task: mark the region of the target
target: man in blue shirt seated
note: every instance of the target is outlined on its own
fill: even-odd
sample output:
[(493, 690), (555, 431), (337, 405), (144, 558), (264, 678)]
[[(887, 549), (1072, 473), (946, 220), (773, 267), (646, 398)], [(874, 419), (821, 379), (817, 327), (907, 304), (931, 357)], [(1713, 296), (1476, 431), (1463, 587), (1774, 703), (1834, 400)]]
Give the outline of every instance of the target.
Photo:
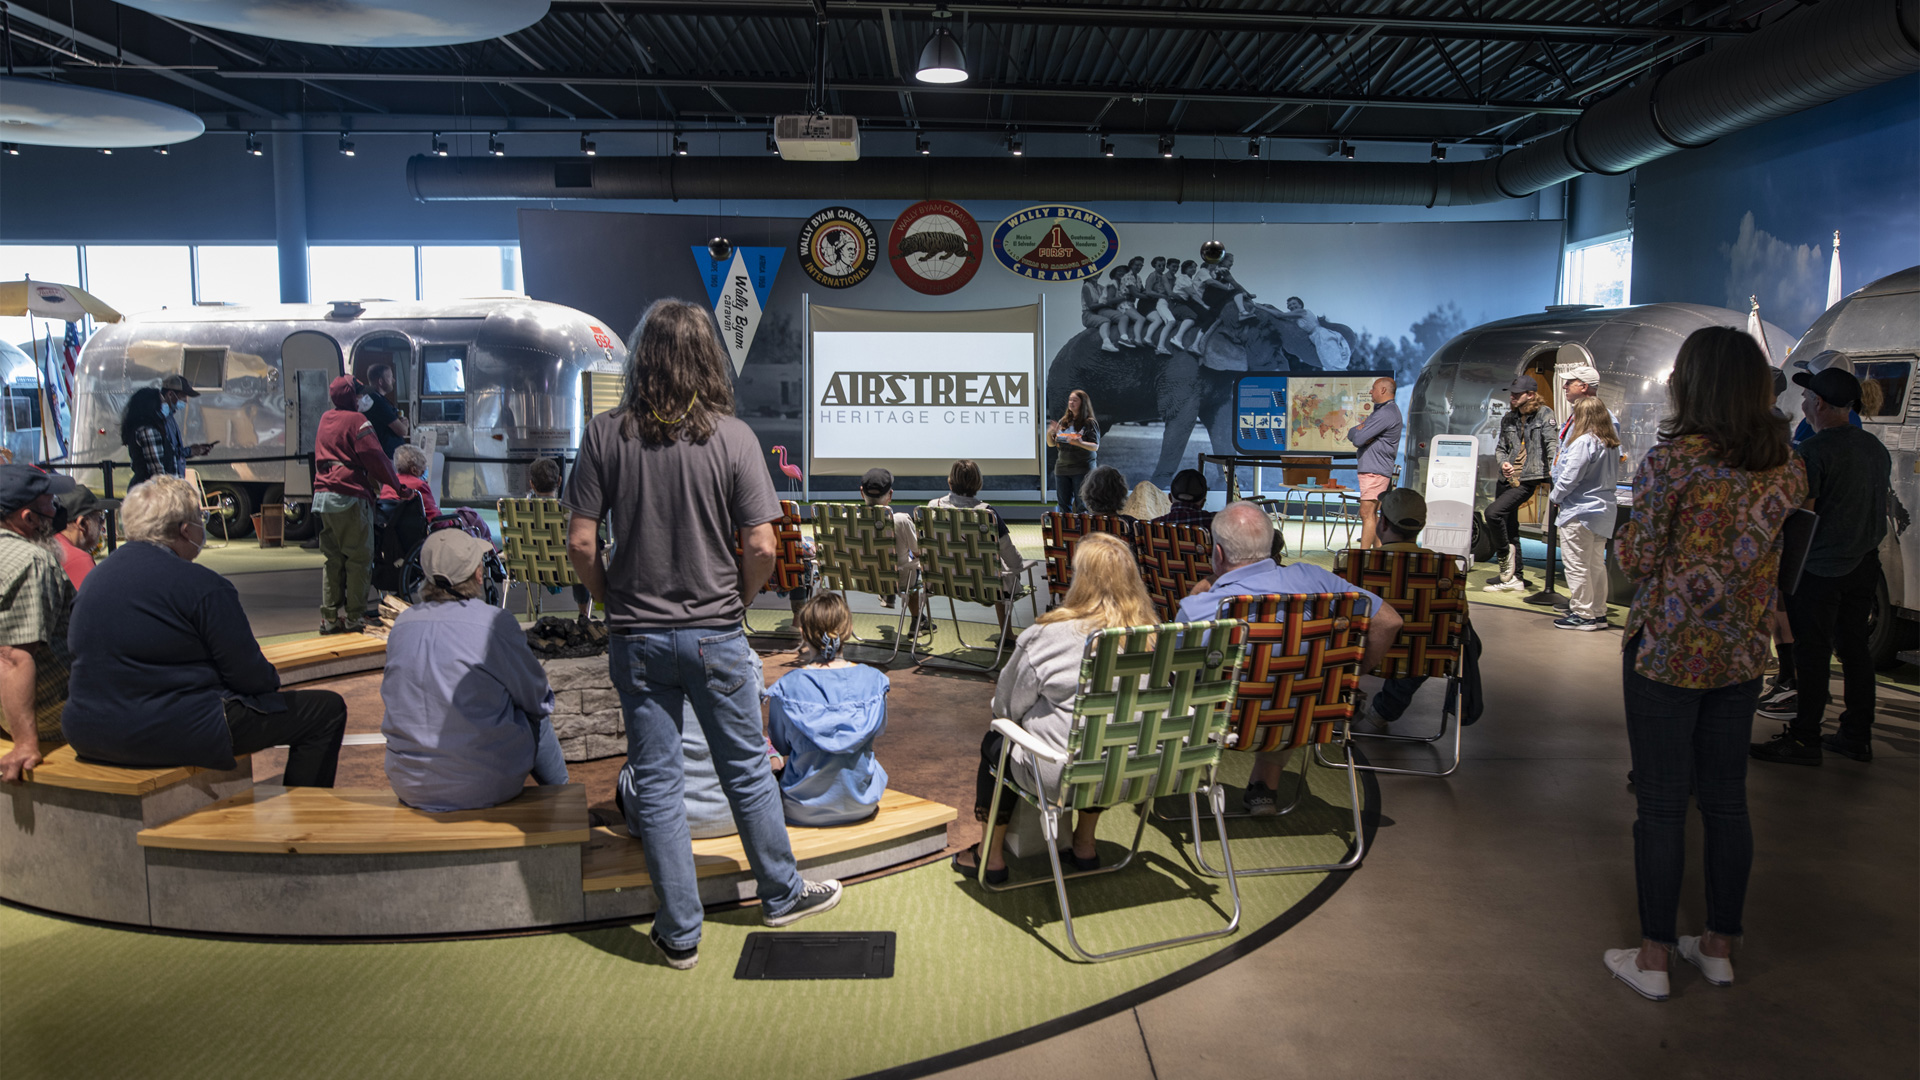
[[(1402, 618), (1377, 595), (1359, 588), (1316, 565), (1301, 562), (1283, 566), (1271, 558), (1274, 530), (1271, 520), (1256, 503), (1243, 501), (1232, 503), (1215, 515), (1212, 529), (1214, 578), (1202, 581), (1181, 604), (1176, 618), (1184, 622), (1215, 619), (1222, 600), (1231, 596), (1281, 594), (1359, 593), (1367, 599), (1364, 612), (1371, 616), (1361, 668), (1363, 674), (1377, 666), (1402, 626)], [(1244, 798), (1246, 813), (1264, 817), (1278, 812), (1275, 790), (1291, 750), (1258, 754)]]

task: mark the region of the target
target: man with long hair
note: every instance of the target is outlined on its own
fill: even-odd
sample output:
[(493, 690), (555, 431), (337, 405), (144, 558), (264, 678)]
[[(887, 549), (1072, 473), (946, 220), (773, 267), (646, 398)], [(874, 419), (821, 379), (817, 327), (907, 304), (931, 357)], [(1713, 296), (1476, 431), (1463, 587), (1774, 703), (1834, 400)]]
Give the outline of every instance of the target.
[[(610, 670), (623, 707), (629, 750), (615, 790), (630, 833), (640, 839), (659, 907), (650, 936), (670, 966), (684, 971), (697, 963), (703, 913), (685, 807), (681, 726), (684, 706), (690, 706), (703, 732), (757, 882), (765, 925), (779, 927), (833, 907), (842, 895), (839, 881), (802, 881), (785, 830), (780, 793), (768, 761), (760, 708), (762, 665), (747, 643), (741, 619), (773, 568), (779, 503), (754, 432), (734, 415), (733, 385), (716, 327), (707, 311), (674, 298), (650, 305), (634, 332), (623, 403), (589, 422), (562, 501), (571, 512), (567, 552), (576, 572), (608, 614)], [(614, 541), (610, 566), (600, 565), (598, 530), (607, 518)], [(737, 536), (745, 558), (733, 556)]]

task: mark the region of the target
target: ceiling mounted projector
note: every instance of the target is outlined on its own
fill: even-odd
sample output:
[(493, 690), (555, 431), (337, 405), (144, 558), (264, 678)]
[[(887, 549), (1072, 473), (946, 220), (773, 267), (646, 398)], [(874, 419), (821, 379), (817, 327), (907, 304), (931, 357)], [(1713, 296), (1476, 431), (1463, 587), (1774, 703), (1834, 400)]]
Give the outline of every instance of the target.
[(860, 158), (860, 136), (856, 117), (822, 114), (810, 116), (791, 115), (775, 117), (774, 142), (782, 158), (789, 161), (852, 161)]

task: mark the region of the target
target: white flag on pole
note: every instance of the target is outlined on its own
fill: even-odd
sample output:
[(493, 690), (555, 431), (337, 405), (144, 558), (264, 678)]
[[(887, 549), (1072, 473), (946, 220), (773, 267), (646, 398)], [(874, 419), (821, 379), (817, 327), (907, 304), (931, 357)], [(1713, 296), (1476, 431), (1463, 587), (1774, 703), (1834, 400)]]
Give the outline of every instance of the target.
[(1751, 305), (1746, 328), (1747, 332), (1759, 345), (1763, 355), (1767, 357), (1771, 365), (1773, 361), (1773, 355), (1766, 339), (1756, 296), (1749, 296)]
[(1840, 240), (1840, 233), (1836, 230), (1833, 235), (1833, 242), (1826, 301), (1827, 308), (1831, 308), (1843, 298), (1841, 261), (1839, 252)]

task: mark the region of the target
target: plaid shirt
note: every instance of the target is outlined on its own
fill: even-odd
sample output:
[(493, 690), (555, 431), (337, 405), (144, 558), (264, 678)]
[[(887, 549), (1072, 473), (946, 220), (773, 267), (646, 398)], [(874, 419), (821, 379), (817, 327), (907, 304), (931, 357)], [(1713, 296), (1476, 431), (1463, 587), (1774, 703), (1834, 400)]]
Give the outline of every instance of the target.
[(1202, 503), (1187, 503), (1176, 499), (1171, 501), (1171, 507), (1168, 512), (1153, 520), (1154, 523), (1184, 526), (1196, 526), (1210, 529), (1214, 516), (1212, 512), (1206, 511)]
[[(56, 554), (9, 529), (0, 528), (0, 643), (29, 651), (37, 662), (34, 695), (35, 725), (43, 744), (61, 742), (60, 718), (66, 698), (71, 656), (68, 650), (68, 621), (76, 593)], [(13, 732), (14, 718), (6, 717), (7, 731)]]
[(167, 468), (167, 453), (171, 440), (163, 429), (149, 425), (144, 425), (135, 429), (135, 442), (132, 449), (145, 463), (146, 474), (150, 476), (167, 475), (184, 476), (184, 450), (175, 449), (173, 468)]

